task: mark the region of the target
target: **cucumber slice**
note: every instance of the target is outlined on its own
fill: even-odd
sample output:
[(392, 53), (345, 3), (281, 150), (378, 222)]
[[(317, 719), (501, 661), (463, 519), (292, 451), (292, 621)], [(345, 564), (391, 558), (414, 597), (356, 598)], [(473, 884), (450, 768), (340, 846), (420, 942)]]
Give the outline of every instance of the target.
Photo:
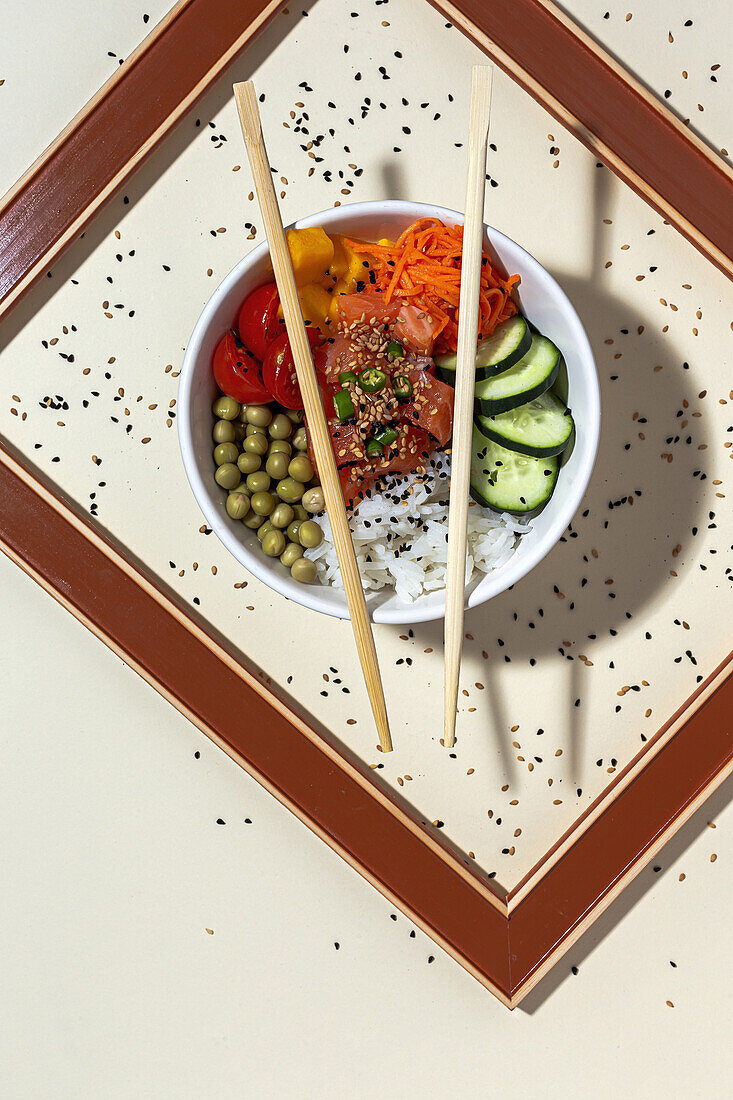
[[(525, 318), (517, 314), (497, 327), (493, 334), (479, 342), (476, 350), (475, 365), (475, 376), (477, 380), (489, 378), (510, 368), (516, 363), (531, 349), (532, 334)], [(443, 380), (451, 384), (455, 384), (456, 364), (456, 352), (436, 357), (436, 365)]]
[(529, 351), (514, 366), (494, 377), (477, 382), (475, 386), (475, 409), (477, 414), (492, 415), (505, 412), (540, 396), (552, 387), (560, 369), (561, 353), (554, 343), (538, 333), (534, 333)]
[(486, 437), (494, 442), (519, 453), (538, 458), (549, 457), (560, 454), (567, 445), (574, 427), (572, 416), (562, 401), (550, 390), (542, 395), (511, 410), (493, 416), (477, 415), (476, 425)]
[(473, 433), (470, 481), (470, 494), (478, 503), (495, 511), (524, 514), (534, 511), (544, 505), (552, 494), (557, 480), (559, 465), (557, 457), (535, 458), (508, 449), (490, 440), (474, 425)]

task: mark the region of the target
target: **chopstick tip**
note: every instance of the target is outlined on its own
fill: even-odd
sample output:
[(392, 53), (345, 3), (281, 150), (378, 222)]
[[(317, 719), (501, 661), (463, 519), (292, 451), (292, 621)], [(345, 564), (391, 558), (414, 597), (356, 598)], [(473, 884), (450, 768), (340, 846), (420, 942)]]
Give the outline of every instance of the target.
[(250, 145), (258, 142), (262, 136), (261, 122), (255, 88), (252, 80), (233, 83), (232, 87), (244, 138), (246, 144)]

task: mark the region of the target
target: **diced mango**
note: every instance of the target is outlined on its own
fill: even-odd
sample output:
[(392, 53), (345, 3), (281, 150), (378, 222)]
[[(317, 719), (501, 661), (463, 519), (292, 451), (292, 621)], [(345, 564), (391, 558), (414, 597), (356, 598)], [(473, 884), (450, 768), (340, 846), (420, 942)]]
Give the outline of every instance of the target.
[[(366, 252), (356, 252), (348, 243), (347, 239), (342, 234), (330, 234), (334, 247), (334, 255), (329, 270), (329, 275), (334, 284), (328, 317), (333, 325), (338, 321), (338, 297), (342, 294), (356, 293), (359, 283), (368, 283), (369, 273), (369, 264), (373, 258)], [(383, 240), (379, 244), (390, 245), (394, 242)]]
[(329, 268), (329, 274), (335, 280), (344, 276), (348, 268), (349, 264), (349, 257), (352, 251), (345, 243), (345, 237), (341, 234), (330, 234), (330, 238), (332, 242), (334, 249), (333, 259)]
[(362, 281), (366, 282), (368, 278), (369, 261), (369, 257), (364, 254), (353, 253), (349, 265), (345, 278), (347, 280), (355, 286), (357, 282)]
[[(368, 253), (358, 253), (349, 245), (345, 237), (340, 234), (332, 234), (331, 238), (334, 244), (334, 257), (328, 272), (333, 277), (334, 281), (346, 279), (354, 282), (365, 278), (366, 269), (363, 264), (370, 259)], [(340, 292), (351, 292), (353, 285), (350, 290)]]
[(318, 327), (325, 335), (329, 332), (327, 321), (332, 303), (332, 295), (322, 286), (316, 283), (312, 283), (299, 289), (299, 298), (304, 319), (307, 325)]
[(338, 299), (341, 294), (346, 293), (344, 286), (344, 280), (339, 280), (336, 284), (332, 295), (329, 309), (328, 318), (332, 325), (335, 326), (339, 320), (338, 303)]
[(334, 245), (321, 226), (287, 230), (286, 237), (293, 267), (296, 285), (300, 287), (323, 280), (333, 260), (334, 254)]

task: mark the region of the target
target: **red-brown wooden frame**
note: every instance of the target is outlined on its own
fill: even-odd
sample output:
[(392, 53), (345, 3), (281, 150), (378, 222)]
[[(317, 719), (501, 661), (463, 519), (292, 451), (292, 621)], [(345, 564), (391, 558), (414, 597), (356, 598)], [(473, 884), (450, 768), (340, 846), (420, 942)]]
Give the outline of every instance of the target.
[[(509, 1007), (515, 1005), (733, 769), (733, 654), (703, 683), (512, 892), (504, 896), (456, 854), (428, 824), (411, 816), (371, 772), (305, 721), (185, 605), (98, 528), (12, 448), (0, 445), (0, 548), (430, 935)], [(280, 6), (279, 0), (243, 0), (235, 11), (226, 0), (181, 0), (0, 204), (0, 316), (14, 304)], [(543, 0), (516, 0), (511, 4), (431, 0), (722, 269), (732, 273), (731, 174), (654, 99), (561, 13)], [(629, 123), (648, 136), (652, 149), (624, 144)], [(233, 725), (232, 715), (248, 714), (247, 726)], [(104, 132), (107, 139), (101, 151), (93, 135)]]

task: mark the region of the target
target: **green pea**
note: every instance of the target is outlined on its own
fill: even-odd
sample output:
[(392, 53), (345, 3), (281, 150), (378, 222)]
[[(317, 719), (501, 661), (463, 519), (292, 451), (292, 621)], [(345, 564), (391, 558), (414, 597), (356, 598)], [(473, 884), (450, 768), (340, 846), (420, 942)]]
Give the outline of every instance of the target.
[(296, 519), (303, 521), (308, 519), (309, 515), (305, 508), (299, 502), (293, 505)]
[(302, 423), (304, 416), (304, 410), (286, 410), (286, 415), (291, 422), (296, 425)]
[(221, 419), (215, 422), (212, 433), (213, 440), (217, 444), (233, 442), (236, 437), (236, 430), (234, 425), (229, 421)]
[(258, 530), (266, 522), (265, 518), (251, 511), (250, 511), (243, 521), (244, 526), (252, 530)]
[(228, 515), (235, 520), (243, 520), (250, 510), (250, 499), (246, 494), (235, 491), (229, 494), (226, 504), (226, 510)]
[(316, 486), (304, 492), (302, 499), (302, 503), (307, 512), (314, 514), (322, 512), (325, 506), (325, 500), (323, 490), (321, 486)]
[(281, 529), (288, 527), (294, 517), (294, 512), (291, 506), (287, 503), (281, 502), (276, 505), (270, 517), (274, 527)]
[(266, 428), (263, 426), (250, 424), (246, 424), (245, 429), (245, 437), (256, 435), (263, 435), (266, 439)]
[(272, 439), (289, 439), (292, 433), (293, 425), (287, 416), (282, 413), (278, 413), (273, 419), (268, 428), (269, 434)]
[(266, 405), (247, 405), (242, 409), (247, 421), (251, 425), (256, 425), (266, 427), (271, 423), (273, 416), (271, 409)]
[(289, 568), (293, 565), (294, 562), (303, 556), (303, 550), (296, 542), (288, 542), (284, 550), (280, 556), (280, 560), (283, 565)]
[(270, 517), (276, 505), (275, 497), (271, 493), (264, 491), (253, 493), (250, 502), (251, 508), (258, 514)]
[(286, 545), (286, 540), (284, 534), (279, 530), (273, 527), (265, 536), (262, 541), (262, 549), (265, 554), (270, 557), (279, 557), (285, 549)]
[(241, 443), (244, 439), (246, 435), (245, 425), (238, 421), (234, 423), (235, 442)]
[(225, 443), (220, 443), (214, 450), (213, 455), (216, 465), (220, 466), (226, 463), (236, 463), (239, 453), (238, 449), (232, 441)]
[(292, 448), (289, 442), (285, 440), (276, 439), (271, 441), (269, 445), (269, 452), (270, 454), (282, 452), (288, 456), (290, 456)]
[(237, 466), (232, 463), (225, 463), (216, 469), (215, 478), (216, 482), (223, 488), (229, 490), (233, 490), (240, 484), (241, 478), (240, 472)]
[(291, 460), (288, 469), (288, 474), (293, 478), (305, 484), (309, 482), (314, 476), (315, 471), (313, 465), (308, 457), (303, 454), (299, 454)]
[(237, 459), (237, 465), (242, 474), (247, 475), (254, 473), (260, 469), (261, 465), (261, 458), (255, 454), (251, 454), (247, 452), (243, 452)]
[(243, 451), (261, 456), (267, 453), (268, 447), (266, 435), (259, 433), (246, 437), (243, 443)]
[(314, 548), (320, 545), (323, 539), (323, 532), (319, 524), (312, 520), (308, 520), (301, 523), (299, 531), (299, 543), (305, 548)]
[(269, 490), (271, 482), (269, 475), (265, 471), (259, 470), (248, 475), (246, 479), (247, 488), (253, 493), (262, 492)]
[(308, 584), (312, 583), (316, 578), (317, 571), (314, 563), (305, 557), (302, 557), (295, 560), (291, 567), (291, 575), (296, 582)]
[(306, 451), (308, 446), (308, 442), (306, 429), (303, 427), (299, 427), (292, 438), (292, 443), (296, 450), (302, 451)]
[(268, 454), (265, 468), (268, 474), (275, 479), (279, 480), (287, 476), (288, 470), (288, 456), (280, 451)]
[(294, 504), (300, 501), (304, 492), (304, 485), (291, 477), (287, 477), (278, 482), (276, 488), (277, 493), (280, 498), (287, 503)]
[(223, 395), (215, 400), (212, 407), (214, 415), (218, 418), (228, 421), (232, 421), (239, 415), (240, 409), (239, 403), (227, 395)]
[(264, 517), (260, 517), (264, 520), (261, 525), (257, 531), (257, 538), (261, 543), (267, 533), (273, 529), (272, 525), (269, 519)]
[(296, 518), (287, 526), (287, 536), (293, 543), (298, 544), (299, 542), (299, 531), (303, 520)]

